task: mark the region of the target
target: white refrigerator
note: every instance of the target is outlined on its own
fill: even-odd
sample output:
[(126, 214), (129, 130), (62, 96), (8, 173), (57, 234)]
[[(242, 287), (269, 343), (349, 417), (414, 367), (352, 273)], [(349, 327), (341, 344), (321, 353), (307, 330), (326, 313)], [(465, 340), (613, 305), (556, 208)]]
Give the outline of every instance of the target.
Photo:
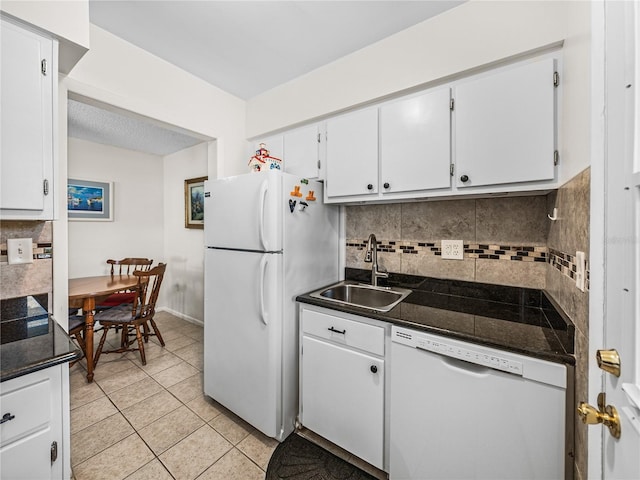
[(322, 204), (322, 184), (278, 171), (266, 171), (205, 182), (205, 265), (204, 392), (268, 436), (281, 441), (293, 431), (298, 408), (298, 330), (296, 296), (339, 279), (338, 262), (339, 216), (337, 207)]

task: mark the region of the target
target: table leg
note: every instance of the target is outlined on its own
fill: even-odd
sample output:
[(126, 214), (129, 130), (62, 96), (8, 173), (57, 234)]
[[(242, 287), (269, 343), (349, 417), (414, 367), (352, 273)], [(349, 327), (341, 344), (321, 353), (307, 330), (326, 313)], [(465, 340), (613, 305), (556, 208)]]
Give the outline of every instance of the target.
[(94, 320), (95, 298), (91, 297), (92, 298), (85, 298), (83, 304), (83, 312), (85, 315), (86, 328), (85, 333), (85, 344), (87, 368), (87, 378), (88, 382), (92, 382), (94, 376), (93, 372), (94, 368), (94, 334), (93, 330)]

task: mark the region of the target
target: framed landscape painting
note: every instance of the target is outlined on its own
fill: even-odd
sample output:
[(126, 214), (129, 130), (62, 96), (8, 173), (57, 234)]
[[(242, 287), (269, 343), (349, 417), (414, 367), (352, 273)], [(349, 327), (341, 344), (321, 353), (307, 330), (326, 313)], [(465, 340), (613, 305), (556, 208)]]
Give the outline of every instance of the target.
[(113, 186), (112, 182), (102, 182), (74, 179), (68, 179), (67, 184), (67, 211), (69, 220), (98, 221), (113, 221)]
[(204, 181), (209, 178), (205, 176), (185, 180), (185, 228), (189, 228), (204, 229)]

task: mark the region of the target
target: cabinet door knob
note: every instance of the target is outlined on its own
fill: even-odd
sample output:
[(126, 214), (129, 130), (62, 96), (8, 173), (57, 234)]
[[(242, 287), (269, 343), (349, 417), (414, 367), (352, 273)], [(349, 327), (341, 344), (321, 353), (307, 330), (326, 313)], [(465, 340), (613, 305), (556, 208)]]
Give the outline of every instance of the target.
[(368, 184), (367, 187), (368, 190), (373, 190), (373, 186), (372, 184)]
[(370, 367), (370, 371), (373, 373), (377, 373), (378, 369), (379, 368), (375, 365), (371, 365)]
[(467, 182), (469, 179), (470, 178), (466, 175), (462, 175), (460, 178), (461, 182)]
[(14, 419), (16, 415), (12, 415), (11, 413), (7, 413), (3, 415), (1, 421), (0, 419), (0, 424), (2, 424), (9, 421)]
[(383, 186), (384, 186), (385, 190), (386, 189), (390, 188), (390, 184), (387, 182), (385, 182)]

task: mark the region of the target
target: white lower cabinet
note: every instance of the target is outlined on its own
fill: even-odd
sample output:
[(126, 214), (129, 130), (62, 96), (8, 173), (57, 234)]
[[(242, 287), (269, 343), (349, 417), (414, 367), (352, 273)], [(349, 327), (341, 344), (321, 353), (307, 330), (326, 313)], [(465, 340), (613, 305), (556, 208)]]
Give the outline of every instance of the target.
[(62, 446), (62, 402), (61, 367), (69, 367), (65, 364), (52, 367), (0, 383), (0, 413), (2, 421), (0, 425), (0, 478), (34, 480), (63, 478)]
[(384, 469), (385, 431), (385, 337), (385, 327), (345, 318), (306, 307), (301, 307), (300, 418), (302, 425), (378, 468)]

